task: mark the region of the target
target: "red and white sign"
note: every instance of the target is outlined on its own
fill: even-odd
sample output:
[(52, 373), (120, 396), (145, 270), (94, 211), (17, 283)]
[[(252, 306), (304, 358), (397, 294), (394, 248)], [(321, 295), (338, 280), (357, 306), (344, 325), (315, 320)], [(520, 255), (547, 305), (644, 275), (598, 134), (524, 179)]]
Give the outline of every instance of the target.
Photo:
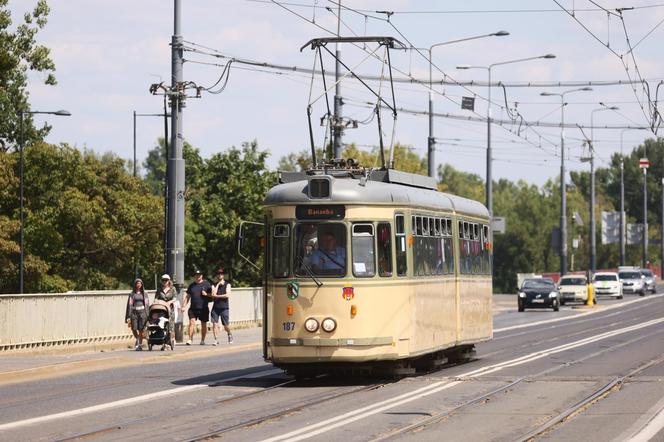
[(639, 167), (642, 168), (648, 168), (650, 165), (650, 163), (647, 158), (641, 158), (639, 161)]

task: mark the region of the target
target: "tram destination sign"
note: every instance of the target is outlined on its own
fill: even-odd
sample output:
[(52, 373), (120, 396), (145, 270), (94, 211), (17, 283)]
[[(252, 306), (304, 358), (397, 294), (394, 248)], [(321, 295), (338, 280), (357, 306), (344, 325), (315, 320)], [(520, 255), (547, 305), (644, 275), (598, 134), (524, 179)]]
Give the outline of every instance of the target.
[(296, 219), (344, 219), (345, 215), (345, 206), (341, 205), (298, 205), (296, 208)]

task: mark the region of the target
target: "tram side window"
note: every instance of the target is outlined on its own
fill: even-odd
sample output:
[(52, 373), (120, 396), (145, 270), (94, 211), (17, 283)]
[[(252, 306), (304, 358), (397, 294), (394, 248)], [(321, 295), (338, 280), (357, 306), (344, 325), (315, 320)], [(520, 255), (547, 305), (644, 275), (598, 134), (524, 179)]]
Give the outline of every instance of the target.
[(460, 273), (465, 274), (470, 274), (472, 271), (471, 257), (470, 244), (470, 234), (469, 223), (464, 221), (459, 221), (459, 229), (460, 269)]
[(405, 224), (404, 215), (398, 214), (395, 217), (395, 232), (396, 254), (396, 260), (397, 276), (405, 276), (407, 273), (407, 250), (406, 243)]
[(473, 274), (479, 274), (483, 273), (482, 268), (482, 254), (481, 247), (480, 226), (476, 222), (471, 225), (471, 250), (472, 270), (471, 270)]
[(275, 224), (273, 227), (273, 233), (272, 262), (273, 276), (276, 278), (284, 278), (289, 276), (290, 248), (290, 226), (287, 224)]
[(354, 224), (352, 231), (352, 252), (353, 274), (357, 277), (373, 277), (375, 273), (374, 244), (374, 226), (371, 224)]
[(488, 225), (482, 225), (482, 253), (483, 269), (483, 273), (488, 274), (492, 274), (491, 267), (491, 249), (492, 245), (490, 240), (489, 227)]
[(382, 222), (377, 225), (377, 245), (378, 268), (379, 276), (384, 277), (392, 277), (392, 250), (391, 227), (389, 223)]
[(455, 270), (454, 256), (453, 249), (452, 226), (452, 222), (449, 218), (443, 221), (444, 227), (443, 250), (445, 261), (444, 273), (449, 274), (453, 274)]
[(425, 274), (424, 269), (425, 263), (423, 247), (424, 249), (424, 241), (422, 225), (422, 216), (415, 216), (416, 223), (415, 228), (413, 232), (413, 271), (415, 276), (421, 276)]

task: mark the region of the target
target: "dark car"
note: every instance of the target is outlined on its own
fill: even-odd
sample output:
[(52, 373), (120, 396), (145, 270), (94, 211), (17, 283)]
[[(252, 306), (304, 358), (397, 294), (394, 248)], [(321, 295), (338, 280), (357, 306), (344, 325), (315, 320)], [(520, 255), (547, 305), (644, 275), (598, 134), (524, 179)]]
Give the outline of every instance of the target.
[(555, 311), (559, 311), (560, 299), (560, 293), (555, 283), (551, 279), (545, 278), (531, 278), (524, 280), (518, 294), (518, 311), (523, 312), (525, 308), (551, 308)]

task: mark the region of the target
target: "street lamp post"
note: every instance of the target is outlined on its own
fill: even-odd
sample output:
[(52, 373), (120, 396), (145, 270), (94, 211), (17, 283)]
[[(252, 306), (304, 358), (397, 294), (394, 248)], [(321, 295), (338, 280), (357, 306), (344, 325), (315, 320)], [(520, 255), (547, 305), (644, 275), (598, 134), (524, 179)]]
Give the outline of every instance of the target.
[[(643, 168), (643, 238), (642, 242), (643, 248), (642, 268), (647, 268), (648, 260), (648, 230), (647, 207), (647, 172), (648, 168), (647, 165)], [(644, 142), (644, 157), (647, 158), (647, 151), (645, 150), (647, 146)]]
[(559, 96), (561, 99), (561, 175), (560, 188), (561, 200), (560, 223), (560, 270), (561, 276), (565, 275), (567, 270), (567, 229), (566, 206), (566, 181), (565, 160), (564, 141), (565, 137), (564, 124), (564, 107), (568, 104), (564, 100), (565, 95), (571, 93), (581, 91), (592, 91), (591, 87), (584, 87), (565, 91), (561, 93), (555, 93), (543, 92), (539, 94), (542, 96)]
[(428, 48), (429, 62), (429, 135), (427, 140), (428, 164), (428, 174), (431, 178), (435, 176), (435, 142), (433, 126), (433, 105), (432, 72), (432, 52), (433, 48), (446, 45), (473, 40), (495, 36), (506, 36), (511, 35), (506, 31), (498, 31), (498, 32), (470, 37), (443, 42), (433, 44)]
[(20, 253), (19, 276), (19, 293), (24, 294), (24, 257), (25, 253), (24, 246), (24, 118), (26, 114), (30, 115), (39, 114), (47, 114), (61, 116), (71, 116), (70, 112), (65, 110), (51, 111), (27, 111), (21, 110), (19, 113), (19, 144), (20, 158), (19, 163), (19, 216), (20, 220), (19, 224), (20, 232)]
[(621, 154), (620, 161), (620, 262), (620, 266), (625, 266), (625, 224), (624, 189), (624, 166), (623, 143), (623, 135), (625, 130), (622, 130), (620, 136), (620, 156)]
[(611, 110), (614, 111), (620, 108), (613, 106), (609, 107), (600, 101), (601, 108), (598, 108), (591, 111), (591, 131), (590, 154), (591, 181), (590, 184), (590, 245), (590, 268), (591, 274), (594, 274), (596, 267), (596, 240), (595, 205), (595, 181), (594, 158), (594, 127), (593, 118), (595, 112)]
[(491, 69), (496, 66), (516, 63), (539, 59), (554, 59), (556, 56), (552, 54), (547, 54), (539, 56), (517, 59), (494, 63), (487, 66), (458, 65), (456, 69), (485, 69), (488, 73), (488, 82), (487, 119), (487, 149), (486, 172), (486, 204), (491, 218), (493, 216), (492, 197), (492, 163), (491, 140)]

